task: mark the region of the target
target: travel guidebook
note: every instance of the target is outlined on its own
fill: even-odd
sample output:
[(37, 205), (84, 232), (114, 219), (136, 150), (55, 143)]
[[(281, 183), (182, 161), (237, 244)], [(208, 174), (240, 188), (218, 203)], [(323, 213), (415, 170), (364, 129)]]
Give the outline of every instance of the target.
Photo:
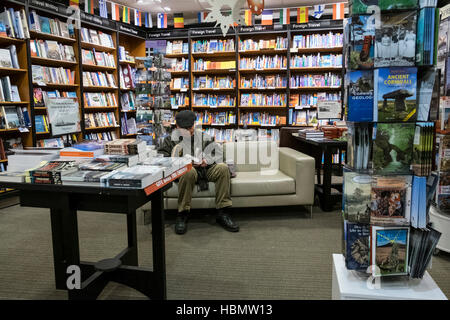
[(378, 123), (374, 129), (376, 137), (373, 144), (373, 168), (376, 174), (409, 174), (413, 155), (413, 146), (415, 130), (415, 123)]
[(417, 101), (416, 92), (417, 88), (417, 68), (413, 67), (394, 67), (390, 68), (385, 68), (375, 69), (374, 74), (375, 85), (374, 92), (373, 120), (381, 122), (414, 121), (417, 119), (416, 105)]
[(375, 28), (374, 20), (367, 16), (355, 16), (350, 18), (350, 47), (348, 67), (351, 69), (366, 69), (373, 68), (374, 62), (374, 50)]
[(348, 101), (348, 109), (347, 120), (357, 122), (371, 122), (373, 119), (374, 90), (373, 77), (373, 72), (369, 70), (363, 70), (359, 71), (354, 71), (350, 72), (349, 94)]
[(370, 175), (366, 175), (353, 172), (344, 172), (344, 196), (345, 200), (344, 205), (344, 210), (346, 218), (349, 222), (369, 223), (371, 211), (370, 207), (371, 203), (371, 187), (372, 179)]
[(374, 67), (403, 66), (415, 66), (416, 50), (416, 11), (407, 11), (409, 12), (393, 13), (383, 13), (381, 19), (379, 26), (375, 32), (375, 36)]
[(370, 226), (366, 224), (351, 223), (344, 221), (346, 230), (345, 253), (345, 261), (347, 269), (351, 270), (355, 270), (359, 271), (366, 272), (369, 265), (370, 241)]
[(371, 235), (371, 254), (372, 276), (379, 276), (408, 275), (409, 237), (409, 227), (386, 227), (372, 226)]

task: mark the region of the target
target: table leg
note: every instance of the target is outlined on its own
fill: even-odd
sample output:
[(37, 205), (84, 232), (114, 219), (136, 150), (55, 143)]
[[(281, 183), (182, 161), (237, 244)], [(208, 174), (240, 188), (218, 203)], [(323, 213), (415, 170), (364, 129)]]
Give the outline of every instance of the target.
[(153, 295), (153, 299), (160, 300), (166, 300), (166, 278), (165, 255), (165, 240), (164, 217), (163, 192), (159, 190), (152, 195), (151, 206), (152, 234), (153, 256), (153, 265), (154, 279), (153, 284), (154, 288)]
[(322, 201), (321, 206), (324, 211), (329, 211), (333, 208), (333, 203), (331, 203), (331, 193), (332, 171), (332, 154), (331, 149), (327, 148), (325, 148), (324, 153), (324, 157), (323, 180), (323, 190)]
[[(128, 265), (133, 266), (138, 266), (138, 250), (137, 237), (136, 214), (136, 209), (130, 202), (129, 206), (129, 211), (127, 215), (127, 226), (128, 248), (129, 250), (126, 256), (121, 263)], [(131, 202), (133, 200), (128, 200)]]
[(63, 290), (67, 289), (66, 284), (66, 266), (64, 256), (63, 231), (61, 210), (54, 208), (50, 209), (51, 215), (52, 242), (53, 246), (53, 251), (54, 269), (56, 289)]

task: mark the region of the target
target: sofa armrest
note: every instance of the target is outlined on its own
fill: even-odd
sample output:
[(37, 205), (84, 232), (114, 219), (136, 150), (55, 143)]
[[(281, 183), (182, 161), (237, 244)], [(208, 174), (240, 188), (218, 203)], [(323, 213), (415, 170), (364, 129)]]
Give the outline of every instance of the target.
[(315, 159), (307, 155), (290, 148), (284, 147), (279, 147), (279, 162), (280, 170), (287, 175), (295, 179), (296, 191), (297, 196), (302, 198), (303, 201), (309, 204), (313, 204), (314, 200), (315, 171)]

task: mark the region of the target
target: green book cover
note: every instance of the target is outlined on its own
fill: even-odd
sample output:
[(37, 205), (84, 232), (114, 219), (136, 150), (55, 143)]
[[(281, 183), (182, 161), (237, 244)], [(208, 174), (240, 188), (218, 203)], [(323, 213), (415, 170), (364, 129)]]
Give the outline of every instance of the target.
[(378, 123), (376, 127), (376, 132), (373, 147), (373, 168), (376, 174), (409, 174), (413, 155), (413, 148), (415, 129), (415, 123)]
[(382, 11), (388, 10), (403, 9), (412, 9), (417, 8), (417, 0), (349, 0), (349, 11), (351, 15), (363, 14), (367, 13), (367, 9), (372, 5), (379, 6)]

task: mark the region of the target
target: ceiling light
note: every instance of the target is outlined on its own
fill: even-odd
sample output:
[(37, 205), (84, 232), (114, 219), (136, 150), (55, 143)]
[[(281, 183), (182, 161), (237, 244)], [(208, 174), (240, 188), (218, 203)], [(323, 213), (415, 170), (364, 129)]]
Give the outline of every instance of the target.
[(166, 11), (171, 11), (171, 8), (169, 7), (164, 7), (163, 9)]

